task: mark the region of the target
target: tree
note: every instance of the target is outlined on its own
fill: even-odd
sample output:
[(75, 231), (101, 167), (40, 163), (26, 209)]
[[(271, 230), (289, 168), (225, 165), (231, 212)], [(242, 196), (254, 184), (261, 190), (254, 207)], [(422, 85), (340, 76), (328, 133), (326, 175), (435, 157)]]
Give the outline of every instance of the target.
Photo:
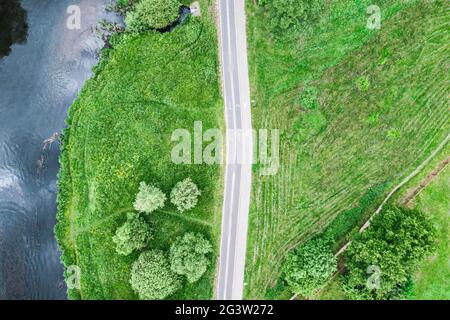
[(418, 263), (432, 251), (432, 247), (435, 240), (435, 233), (432, 223), (419, 211), (393, 207), (387, 207), (374, 218), (369, 228), (355, 239), (345, 254), (347, 272), (343, 278), (343, 288), (349, 298), (356, 299), (394, 299), (400, 296), (399, 292), (404, 291), (408, 284), (408, 280)]
[(126, 24), (130, 32), (139, 33), (156, 29), (157, 30), (166, 28), (178, 18), (181, 4), (179, 0), (142, 0), (138, 2), (133, 10), (127, 13), (125, 20)]
[(145, 300), (163, 299), (177, 291), (181, 286), (181, 281), (179, 277), (170, 270), (169, 263), (164, 253), (159, 250), (150, 250), (142, 253), (132, 266), (130, 284), (134, 291), (138, 294), (140, 299)]
[(134, 207), (136, 211), (147, 213), (151, 213), (158, 209), (163, 207), (166, 200), (166, 195), (158, 188), (152, 185), (148, 185), (144, 182), (140, 183), (139, 191), (137, 195), (134, 203)]
[(153, 235), (151, 227), (146, 223), (145, 219), (134, 213), (128, 213), (127, 216), (127, 220), (122, 226), (117, 229), (115, 234), (112, 239), (116, 246), (116, 250), (118, 254), (124, 255), (128, 255), (134, 251), (144, 248)]
[(191, 284), (199, 280), (205, 272), (210, 263), (210, 259), (209, 254), (213, 251), (210, 242), (204, 238), (202, 234), (187, 233), (182, 237), (177, 238), (170, 248), (169, 259), (172, 271), (180, 275), (185, 275), (187, 279)]
[(285, 261), (282, 269), (285, 280), (293, 292), (305, 297), (312, 297), (316, 291), (324, 286), (329, 278), (337, 269), (337, 260), (330, 248), (329, 242), (321, 238), (316, 238), (309, 241), (292, 252), (288, 254)]
[(201, 193), (196, 184), (190, 178), (186, 178), (186, 179), (177, 183), (172, 190), (170, 195), (171, 203), (175, 205), (180, 212), (183, 212), (192, 209), (196, 206), (198, 202), (198, 198), (201, 194)]
[(269, 26), (272, 32), (273, 33), (278, 36), (284, 36), (295, 35), (305, 23), (315, 19), (318, 16), (323, 5), (323, 0), (317, 0), (313, 1), (309, 0), (272, 0), (268, 3), (269, 21)]

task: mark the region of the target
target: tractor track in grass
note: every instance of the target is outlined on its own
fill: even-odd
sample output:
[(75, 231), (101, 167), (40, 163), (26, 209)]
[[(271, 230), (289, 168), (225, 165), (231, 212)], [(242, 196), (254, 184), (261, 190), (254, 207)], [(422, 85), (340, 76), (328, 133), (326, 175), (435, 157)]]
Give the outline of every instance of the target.
[[(391, 199), (393, 195), (418, 174), (432, 161), (447, 144), (450, 139), (450, 134), (448, 134), (444, 140), (440, 144), (431, 154), (427, 159), (426, 159), (412, 172), (395, 187), (392, 190), (383, 201), (377, 209), (364, 224), (360, 229), (359, 233), (363, 232), (370, 226), (371, 222), (376, 215), (380, 213), (389, 200)], [(411, 200), (422, 190), (438, 176), (445, 168), (450, 162), (450, 157), (439, 163), (439, 164), (424, 180), (427, 184), (420, 183), (419, 187), (415, 188), (411, 196), (407, 196), (408, 202), (400, 201), (404, 204), (408, 203)], [(352, 241), (348, 241), (335, 255), (337, 257), (344, 253), (348, 248), (351, 245)], [(329, 280), (327, 284), (339, 274), (345, 268), (340, 268)], [(294, 294), (289, 300), (295, 300), (298, 296), (298, 294)], [(415, 192), (418, 188), (419, 190), (416, 194)]]

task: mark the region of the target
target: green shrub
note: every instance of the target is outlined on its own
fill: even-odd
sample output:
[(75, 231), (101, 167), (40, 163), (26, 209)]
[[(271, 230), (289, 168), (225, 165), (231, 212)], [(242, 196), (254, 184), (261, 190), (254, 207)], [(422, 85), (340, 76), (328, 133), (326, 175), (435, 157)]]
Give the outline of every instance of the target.
[(198, 202), (198, 198), (201, 194), (201, 193), (196, 184), (190, 178), (186, 178), (186, 179), (177, 183), (172, 190), (170, 196), (171, 203), (175, 205), (180, 212), (184, 212), (192, 209), (196, 206)]
[(272, 0), (267, 4), (268, 10), (269, 28), (275, 36), (284, 37), (295, 36), (307, 22), (315, 20), (318, 16), (323, 6), (323, 0), (318, 0), (314, 1), (308, 0)]
[(134, 203), (134, 207), (137, 211), (147, 213), (151, 213), (158, 209), (163, 207), (166, 200), (166, 195), (158, 188), (152, 185), (148, 185), (144, 182), (140, 183), (139, 191), (137, 195)]
[(366, 92), (369, 88), (370, 84), (369, 78), (367, 76), (363, 76), (358, 78), (356, 83), (359, 90), (364, 92), (365, 90)]
[(172, 271), (180, 275), (185, 275), (189, 283), (193, 283), (199, 280), (206, 271), (211, 261), (208, 255), (213, 251), (210, 243), (202, 234), (186, 233), (183, 237), (179, 237), (172, 245), (170, 249), (169, 259)]
[(319, 105), (317, 98), (318, 93), (317, 88), (313, 87), (306, 87), (303, 91), (301, 96), (300, 98), (300, 102), (301, 106), (307, 109), (316, 109)]
[(117, 0), (117, 5), (123, 7), (128, 6), (130, 4), (130, 0)]
[(374, 125), (379, 123), (380, 119), (380, 112), (375, 112), (377, 113), (373, 113), (369, 115), (368, 114), (367, 121), (367, 122)]
[(116, 246), (116, 250), (118, 254), (124, 255), (128, 255), (134, 251), (139, 250), (145, 247), (148, 241), (152, 238), (153, 234), (151, 227), (146, 223), (145, 219), (134, 213), (128, 213), (127, 216), (127, 220), (122, 226), (118, 228), (115, 234), (112, 239)]
[(394, 140), (399, 139), (401, 136), (401, 130), (396, 128), (390, 128), (387, 132), (387, 138)]
[[(355, 239), (345, 254), (346, 264), (348, 272), (344, 275), (343, 288), (349, 299), (393, 299), (398, 298), (408, 285), (408, 279), (419, 262), (431, 252), (435, 237), (434, 227), (420, 211), (393, 207), (388, 207), (375, 216), (370, 227)], [(378, 280), (372, 285), (367, 281)], [(377, 275), (373, 270), (378, 270)], [(379, 279), (373, 279), (374, 275)]]
[(153, 250), (142, 253), (132, 266), (130, 284), (134, 291), (138, 294), (140, 299), (145, 300), (163, 299), (174, 293), (181, 288), (181, 281), (178, 276), (171, 271), (168, 260), (163, 252), (159, 250)]
[(283, 269), (284, 279), (290, 287), (292, 292), (296, 293), (304, 297), (312, 297), (317, 290), (323, 287), (331, 276), (337, 269), (337, 260), (330, 248), (329, 241), (319, 238), (311, 240), (287, 255), (286, 259), (283, 265)]
[(258, 5), (264, 7), (262, 6), (266, 6), (268, 4), (269, 0), (257, 0)]
[(139, 33), (153, 30), (164, 29), (174, 22), (178, 17), (181, 4), (179, 0), (142, 0), (138, 2), (133, 10), (127, 13), (125, 20), (128, 30), (134, 33)]
[(287, 291), (287, 285), (283, 278), (281, 277), (280, 276), (274, 286), (267, 289), (265, 293), (264, 298), (267, 300), (278, 300), (280, 296), (282, 296), (284, 292), (289, 292), (291, 291)]
[(334, 239), (334, 241), (339, 241), (346, 237), (357, 228), (359, 228), (358, 224), (362, 221), (367, 214), (371, 212), (370, 210), (374, 211), (376, 206), (380, 204), (388, 183), (382, 183), (373, 186), (367, 190), (360, 200), (358, 206), (342, 212), (338, 214), (334, 220), (329, 224), (324, 232), (324, 236)]

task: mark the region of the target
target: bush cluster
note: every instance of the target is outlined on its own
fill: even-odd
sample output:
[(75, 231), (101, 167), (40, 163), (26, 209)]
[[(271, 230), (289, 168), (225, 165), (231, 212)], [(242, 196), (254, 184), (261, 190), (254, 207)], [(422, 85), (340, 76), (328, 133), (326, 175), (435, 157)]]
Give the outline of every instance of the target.
[(337, 260), (330, 247), (329, 241), (319, 238), (315, 238), (306, 243), (287, 255), (283, 267), (283, 273), (285, 281), (289, 286), (292, 292), (307, 298), (311, 297), (321, 288), (325, 285), (327, 281), (337, 269)]
[(201, 234), (188, 233), (181, 237), (177, 238), (170, 249), (169, 258), (172, 271), (179, 275), (185, 275), (189, 283), (193, 283), (199, 280), (206, 271), (210, 263), (210, 259), (209, 255), (212, 253), (213, 249), (209, 241)]
[(135, 33), (147, 32), (147, 31), (164, 29), (173, 23), (178, 18), (181, 5), (180, 1), (176, 0), (140, 0), (135, 6), (134, 10), (130, 11), (126, 14), (125, 22), (129, 31)]
[(163, 207), (166, 200), (166, 196), (160, 189), (153, 185), (148, 185), (144, 182), (140, 182), (139, 191), (137, 195), (134, 203), (134, 207), (136, 211), (146, 213), (148, 214), (154, 212), (154, 211)]
[[(181, 286), (181, 276), (185, 276), (188, 283), (194, 283), (202, 277), (210, 264), (210, 255), (213, 251), (213, 247), (207, 239), (200, 233), (186, 233), (185, 235), (176, 239), (172, 245), (168, 254), (157, 250), (152, 250), (141, 253), (137, 261), (132, 266), (130, 283), (134, 291), (139, 295), (140, 299), (163, 299), (177, 291)], [(153, 236), (152, 229), (139, 213), (128, 213), (126, 222), (116, 230), (113, 241), (116, 245), (116, 252), (121, 255), (128, 255), (135, 251), (145, 248), (148, 242)], [(139, 212), (148, 214), (164, 207), (166, 196), (158, 187), (141, 182), (133, 207)], [(197, 186), (192, 179), (188, 178), (177, 183), (171, 191), (171, 202), (182, 212), (192, 209), (197, 205), (198, 198), (201, 193)]]
[(185, 179), (185, 180), (178, 182), (172, 190), (170, 195), (171, 203), (175, 205), (180, 212), (184, 212), (194, 208), (198, 202), (198, 197), (202, 194), (194, 182), (189, 178)]
[(130, 283), (132, 288), (138, 293), (140, 299), (149, 300), (163, 299), (177, 291), (181, 286), (181, 280), (176, 274), (171, 271), (167, 258), (163, 252), (159, 250), (150, 250), (142, 253), (132, 266)]
[(143, 249), (146, 245), (149, 240), (153, 237), (153, 231), (151, 227), (146, 223), (145, 219), (134, 213), (127, 213), (127, 220), (122, 226), (117, 229), (115, 234), (112, 239), (116, 246), (116, 250), (118, 254), (125, 255), (130, 255), (133, 251)]
[(416, 267), (432, 250), (435, 239), (435, 228), (422, 212), (415, 210), (393, 207), (388, 207), (373, 219), (371, 226), (354, 240), (345, 255), (347, 271), (343, 279), (343, 288), (349, 298), (354, 299), (397, 299), (402, 296), (408, 286), (409, 278)]
[(268, 12), (268, 24), (270, 29), (273, 34), (279, 37), (288, 37), (297, 34), (306, 23), (315, 20), (319, 15), (323, 7), (323, 0), (317, 0), (313, 1), (309, 0), (269, 0), (266, 5)]

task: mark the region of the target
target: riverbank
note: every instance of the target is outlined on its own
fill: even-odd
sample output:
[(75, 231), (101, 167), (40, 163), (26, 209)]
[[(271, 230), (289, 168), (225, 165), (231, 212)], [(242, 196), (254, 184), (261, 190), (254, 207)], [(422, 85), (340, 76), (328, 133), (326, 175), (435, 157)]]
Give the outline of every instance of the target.
[[(201, 1), (203, 16), (192, 17), (169, 33), (150, 32), (137, 35), (122, 34), (111, 38), (112, 49), (105, 49), (92, 79), (88, 81), (70, 110), (67, 122), (68, 128), (64, 133), (59, 182), (57, 238), (63, 251), (62, 259), (66, 267), (77, 266), (81, 270), (80, 287), (69, 290), (69, 297), (75, 299), (137, 299), (129, 283), (131, 266), (138, 256), (138, 251), (126, 257), (116, 254), (112, 238), (116, 230), (126, 219), (126, 212), (133, 211), (133, 202), (141, 181), (154, 184), (168, 195), (175, 183), (190, 176), (202, 193), (196, 208), (186, 213), (180, 213), (171, 205), (144, 217), (155, 228), (155, 236), (148, 244), (148, 248), (168, 250), (174, 239), (189, 231), (201, 232), (211, 240), (217, 256), (220, 227), (222, 183), (222, 171), (220, 166), (176, 164), (171, 161), (172, 132), (177, 129), (192, 131), (195, 121), (202, 121), (203, 129), (223, 127), (223, 112), (218, 80), (218, 66), (216, 32), (214, 20), (207, 1)], [(182, 289), (168, 298), (183, 299), (212, 299), (215, 274), (215, 258), (203, 278), (192, 284), (185, 282)]]

